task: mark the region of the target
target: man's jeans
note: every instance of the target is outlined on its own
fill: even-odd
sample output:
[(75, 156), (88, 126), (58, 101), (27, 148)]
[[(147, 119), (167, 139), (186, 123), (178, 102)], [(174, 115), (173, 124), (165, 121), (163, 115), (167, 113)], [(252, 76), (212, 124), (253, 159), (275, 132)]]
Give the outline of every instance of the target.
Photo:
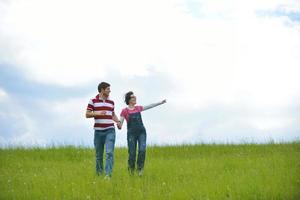
[(114, 155), (115, 135), (115, 130), (116, 129), (112, 128), (111, 129), (103, 130), (95, 130), (94, 135), (94, 143), (96, 154), (96, 174), (101, 175), (99, 174), (103, 174), (103, 159), (104, 145), (105, 147), (106, 154), (105, 173), (106, 175), (111, 176), (112, 174), (113, 167), (114, 161)]

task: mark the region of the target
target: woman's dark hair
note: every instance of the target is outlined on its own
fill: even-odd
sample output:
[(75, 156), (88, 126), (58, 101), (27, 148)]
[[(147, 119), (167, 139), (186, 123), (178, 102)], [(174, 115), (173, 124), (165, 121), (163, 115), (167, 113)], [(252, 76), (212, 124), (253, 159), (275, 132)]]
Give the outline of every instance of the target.
[(110, 86), (110, 84), (106, 82), (101, 82), (98, 86), (98, 91), (100, 94), (102, 88), (104, 91), (106, 88)]
[(130, 91), (126, 93), (125, 96), (125, 102), (128, 106), (129, 104), (129, 102), (131, 98), (131, 95), (133, 95), (133, 93), (134, 92)]

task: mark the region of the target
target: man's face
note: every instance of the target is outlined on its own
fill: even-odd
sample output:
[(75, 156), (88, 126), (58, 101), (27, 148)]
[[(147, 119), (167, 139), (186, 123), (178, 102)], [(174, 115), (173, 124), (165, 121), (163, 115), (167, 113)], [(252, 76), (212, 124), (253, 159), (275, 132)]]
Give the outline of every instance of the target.
[(111, 92), (110, 87), (111, 86), (108, 87), (104, 90), (102, 90), (104, 95), (109, 96), (110, 92)]

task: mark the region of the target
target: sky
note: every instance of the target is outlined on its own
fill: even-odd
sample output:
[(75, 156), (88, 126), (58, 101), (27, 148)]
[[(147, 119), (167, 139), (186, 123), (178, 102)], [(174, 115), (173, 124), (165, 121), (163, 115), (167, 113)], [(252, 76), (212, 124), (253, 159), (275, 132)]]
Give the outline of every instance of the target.
[[(35, 146), (62, 145), (93, 146), (93, 119), (85, 119), (85, 112), (88, 101), (97, 94), (97, 86), (102, 81), (110, 82), (112, 91), (111, 97), (116, 103), (115, 111), (118, 115), (125, 106), (123, 99), (126, 91), (134, 91), (139, 105), (145, 105), (167, 99), (167, 104), (143, 112), (143, 118), (147, 131), (147, 142), (151, 145), (164, 145), (206, 143), (288, 142), (300, 139), (300, 0), (258, 0), (246, 1), (223, 0), (153, 0), (149, 1), (137, 0), (120, 1), (82, 0), (0, 0), (0, 146), (14, 145)], [(117, 130), (116, 146), (126, 146), (126, 125), (121, 131)]]

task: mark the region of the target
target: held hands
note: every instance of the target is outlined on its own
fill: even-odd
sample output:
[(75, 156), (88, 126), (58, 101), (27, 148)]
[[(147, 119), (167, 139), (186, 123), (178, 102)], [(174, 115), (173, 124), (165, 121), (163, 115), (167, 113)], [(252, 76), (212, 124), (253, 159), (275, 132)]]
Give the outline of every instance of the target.
[(121, 121), (117, 122), (117, 127), (120, 131), (121, 130), (122, 126), (121, 122), (119, 122)]

